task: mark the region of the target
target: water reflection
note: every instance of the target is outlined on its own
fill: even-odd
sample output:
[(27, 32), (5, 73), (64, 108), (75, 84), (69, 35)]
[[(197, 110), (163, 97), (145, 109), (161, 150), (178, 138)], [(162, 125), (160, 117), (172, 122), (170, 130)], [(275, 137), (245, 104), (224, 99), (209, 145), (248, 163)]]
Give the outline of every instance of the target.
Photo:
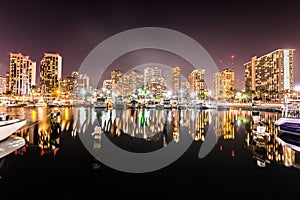
[[(133, 139), (142, 139), (146, 141), (158, 141), (163, 140), (164, 146), (173, 139), (176, 143), (180, 141), (180, 127), (185, 127), (192, 138), (196, 141), (204, 141), (205, 135), (205, 130), (212, 120), (212, 114), (210, 111), (188, 110), (174, 110), (137, 109), (129, 110), (98, 110), (88, 111), (91, 116), (89, 119), (92, 121), (87, 122), (88, 119), (79, 122), (77, 126), (82, 126), (87, 123), (96, 124), (98, 123), (102, 130), (106, 133), (115, 138), (119, 138), (123, 135), (126, 135)], [(85, 135), (86, 127), (82, 128), (81, 133)], [(78, 115), (81, 115), (80, 111)]]
[[(246, 143), (246, 147), (251, 150), (253, 154), (253, 158), (257, 160), (257, 165), (260, 167), (265, 167), (269, 164), (273, 162), (289, 167), (293, 166), (298, 168), (298, 162), (296, 158), (299, 157), (299, 152), (285, 145), (278, 142), (278, 139), (280, 135), (279, 129), (273, 123), (280, 118), (280, 115), (278, 114), (264, 112), (260, 114), (260, 122), (256, 123), (252, 120), (250, 124), (250, 127), (247, 133), (245, 141)], [(263, 126), (268, 134), (270, 136), (265, 136), (257, 137), (253, 131), (259, 126)]]
[[(182, 130), (186, 130), (195, 143), (202, 144), (206, 139), (206, 134), (211, 125), (213, 129), (213, 136), (217, 142), (220, 151), (224, 151), (225, 146), (230, 150), (230, 154), (233, 158), (237, 155), (237, 151), (241, 151), (240, 147), (249, 149), (249, 152), (259, 167), (266, 167), (272, 163), (280, 164), (288, 167), (292, 166), (297, 167), (298, 153), (297, 151), (289, 147), (278, 142), (277, 138), (280, 133), (274, 125), (275, 121), (280, 118), (280, 113), (261, 112), (259, 115), (260, 121), (270, 134), (270, 137), (264, 138), (256, 138), (252, 131), (257, 127), (257, 121), (252, 116), (252, 112), (243, 110), (225, 110), (225, 111), (186, 109), (182, 110), (170, 109), (166, 110), (162, 109), (133, 109), (121, 110), (115, 109), (105, 110), (82, 107), (65, 107), (67, 108), (11, 108), (3, 110), (12, 116), (19, 117), (23, 117), (28, 119), (27, 125), (15, 134), (25, 138), (27, 147), (31, 148), (35, 148), (43, 155), (48, 152), (55, 156), (54, 149), (58, 147), (64, 148), (63, 144), (59, 144), (59, 139), (63, 134), (68, 135), (74, 140), (79, 140), (78, 135), (80, 134), (91, 139), (93, 148), (96, 149), (101, 149), (101, 134), (106, 134), (112, 142), (125, 149), (136, 152), (145, 152), (152, 151), (166, 146), (172, 141), (179, 143), (181, 139)], [(53, 139), (49, 133), (50, 123), (46, 118), (56, 109), (62, 114), (56, 119), (60, 126), (61, 135)], [(101, 166), (96, 161), (94, 168)], [(95, 130), (96, 127), (100, 129)], [(91, 134), (94, 132), (98, 134)], [(119, 141), (126, 141), (122, 143)]]

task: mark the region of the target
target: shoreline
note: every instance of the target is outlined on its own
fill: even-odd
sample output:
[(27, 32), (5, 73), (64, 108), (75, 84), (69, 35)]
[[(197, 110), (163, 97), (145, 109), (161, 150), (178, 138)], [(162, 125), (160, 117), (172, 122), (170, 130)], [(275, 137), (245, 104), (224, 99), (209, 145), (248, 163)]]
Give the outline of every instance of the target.
[(268, 112), (275, 112), (282, 113), (282, 108), (281, 108), (283, 104), (259, 104), (254, 106), (250, 105), (247, 103), (227, 103), (224, 105), (230, 106), (228, 107), (233, 108), (247, 110), (265, 111)]

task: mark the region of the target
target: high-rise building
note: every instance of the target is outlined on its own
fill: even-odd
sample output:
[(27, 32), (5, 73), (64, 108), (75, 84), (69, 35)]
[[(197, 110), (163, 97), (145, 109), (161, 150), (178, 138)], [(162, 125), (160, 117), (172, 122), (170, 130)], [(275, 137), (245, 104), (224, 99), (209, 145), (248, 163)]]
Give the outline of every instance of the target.
[(284, 98), (286, 93), (292, 90), (294, 86), (294, 57), (293, 57), (295, 49), (278, 49), (274, 51), (260, 57), (255, 56), (250, 59), (252, 60), (244, 64), (245, 70), (245, 90), (251, 91), (255, 92), (255, 96), (260, 99), (275, 102), (284, 102)]
[(0, 75), (0, 95), (4, 94), (6, 91), (7, 90), (6, 85), (6, 77), (4, 77)]
[(181, 82), (181, 69), (178, 67), (174, 67), (176, 68), (172, 68), (171, 77), (171, 87), (173, 95), (178, 96), (176, 97), (180, 96)]
[(90, 92), (89, 77), (88, 75), (84, 74), (79, 74), (77, 77), (77, 85), (76, 90), (77, 98), (82, 99), (84, 99), (86, 95), (86, 94)]
[(118, 83), (121, 78), (123, 74), (123, 72), (122, 71), (118, 69), (113, 69), (115, 70), (111, 70), (110, 80), (112, 80), (116, 85)]
[(109, 79), (105, 80), (103, 82), (103, 88), (106, 88), (104, 89), (110, 92), (108, 93), (111, 93), (114, 87), (114, 81)]
[(110, 80), (112, 80), (112, 87), (111, 91), (117, 96), (121, 96), (123, 92), (122, 91), (122, 77), (123, 73), (122, 71), (118, 69), (113, 69), (115, 70), (111, 70)]
[(73, 98), (73, 97), (75, 90), (75, 86), (77, 82), (77, 79), (74, 77), (73, 76), (69, 77), (61, 78), (60, 81), (59, 86), (60, 84), (60, 97), (64, 99), (68, 99)]
[(47, 96), (48, 96), (52, 93), (55, 88), (59, 88), (59, 81), (62, 77), (62, 57), (58, 54), (49, 53), (45, 53), (40, 63), (40, 87), (42, 95)]
[(5, 75), (6, 79), (6, 93), (9, 89), (10, 77), (10, 71), (7, 71)]
[(123, 85), (123, 95), (125, 98), (129, 97), (137, 92), (139, 88), (143, 88), (144, 84), (144, 77), (142, 73), (137, 70), (132, 70), (127, 73), (123, 75), (122, 79)]
[(36, 62), (32, 61), (29, 57), (30, 56), (25, 56), (21, 54), (10, 53), (10, 61), (9, 82), (9, 90), (15, 95), (29, 95), (31, 91), (31, 87), (36, 84)]
[(214, 74), (213, 80), (214, 82), (214, 98), (217, 100), (227, 100), (227, 101), (233, 98), (234, 96), (234, 69), (225, 69), (221, 71)]
[(190, 86), (189, 81), (184, 81), (186, 80), (182, 81), (181, 82), (181, 98), (185, 99), (189, 99), (190, 95)]
[(189, 90), (192, 95), (192, 93), (194, 94), (196, 99), (199, 100), (203, 100), (204, 98), (204, 85), (205, 87), (204, 80), (204, 74), (205, 70), (201, 70), (197, 69), (199, 70), (193, 70), (191, 74), (189, 76)]
[(144, 69), (144, 87), (149, 90), (151, 94), (157, 97), (161, 97), (166, 93), (167, 85), (166, 78), (162, 76), (162, 72), (160, 68), (156, 67), (148, 67)]

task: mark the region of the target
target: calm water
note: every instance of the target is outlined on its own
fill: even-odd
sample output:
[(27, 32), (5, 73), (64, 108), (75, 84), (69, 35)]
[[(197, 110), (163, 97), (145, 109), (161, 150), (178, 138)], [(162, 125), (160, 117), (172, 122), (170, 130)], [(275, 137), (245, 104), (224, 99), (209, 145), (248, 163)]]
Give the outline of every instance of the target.
[[(24, 118), (28, 119), (26, 126), (15, 134), (25, 138), (26, 142), (25, 148), (15, 154), (10, 155), (1, 160), (1, 189), (11, 189), (15, 186), (27, 192), (21, 193), (21, 197), (38, 197), (37, 192), (57, 189), (58, 184), (63, 197), (68, 197), (86, 194), (92, 195), (98, 188), (107, 188), (116, 187), (119, 191), (137, 190), (148, 192), (163, 191), (167, 194), (176, 194), (180, 192), (194, 193), (196, 190), (198, 194), (213, 191), (212, 196), (244, 197), (273, 196), (284, 195), (291, 196), (296, 195), (300, 180), (299, 153), (278, 143), (276, 139), (278, 132), (273, 123), (280, 117), (279, 113), (260, 112), (260, 116), (263, 121), (267, 132), (271, 133), (271, 137), (266, 140), (258, 141), (254, 140), (251, 130), (256, 126), (253, 120), (251, 111), (239, 110), (220, 111), (174, 110), (96, 110), (92, 108), (74, 108), (15, 108), (1, 110), (9, 113), (11, 117)], [(169, 166), (157, 171), (139, 174), (120, 172), (101, 163), (89, 153), (86, 147), (88, 144), (90, 149), (102, 149), (101, 140), (93, 138), (91, 134), (95, 125), (99, 125), (111, 142), (126, 150), (139, 153), (150, 152), (164, 148), (173, 140), (180, 145), (182, 137), (186, 135), (193, 139), (193, 143), (181, 157)], [(58, 109), (62, 115), (58, 118), (62, 133), (54, 139), (50, 137), (47, 116), (53, 109)], [(199, 150), (206, 140), (206, 134), (210, 126), (213, 131), (213, 137), (216, 143), (208, 155), (201, 159), (198, 156)], [(60, 189), (65, 186), (73, 186), (74, 190)], [(88, 192), (82, 189), (83, 185), (92, 189)], [(88, 142), (83, 144), (82, 138), (86, 138)], [(265, 163), (265, 167), (260, 166)]]

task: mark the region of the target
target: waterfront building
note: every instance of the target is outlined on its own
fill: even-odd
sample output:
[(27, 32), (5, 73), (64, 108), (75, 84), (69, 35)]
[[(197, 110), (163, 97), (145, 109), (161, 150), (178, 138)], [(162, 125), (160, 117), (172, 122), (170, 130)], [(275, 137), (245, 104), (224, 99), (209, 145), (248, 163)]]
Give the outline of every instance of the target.
[(91, 92), (90, 89), (90, 85), (89, 76), (86, 74), (79, 74), (77, 77), (77, 83), (75, 87), (75, 91), (76, 97), (78, 100), (85, 100), (86, 98), (87, 93)]
[(72, 98), (75, 90), (75, 86), (77, 82), (77, 81), (76, 77), (70, 76), (72, 77), (69, 77), (61, 78), (59, 84), (60, 88), (59, 89), (60, 94), (59, 95), (61, 98), (66, 99)]
[(40, 62), (40, 89), (43, 96), (49, 96), (49, 98), (52, 94), (51, 93), (55, 91), (59, 86), (59, 81), (62, 77), (62, 57), (58, 54), (48, 53), (44, 53), (44, 56)]
[(32, 61), (29, 57), (29, 56), (22, 55), (21, 53), (15, 54), (17, 53), (10, 53), (10, 64), (9, 79), (9, 83), (8, 90), (9, 90), (15, 95), (30, 95), (32, 86), (37, 84), (36, 83), (36, 62)]
[(3, 95), (6, 91), (7, 90), (6, 85), (6, 77), (4, 77), (0, 75), (0, 95)]
[(255, 98), (260, 99), (265, 101), (278, 102), (284, 102), (287, 93), (293, 90), (294, 84), (294, 53), (295, 49), (278, 49), (265, 55), (259, 57), (253, 56), (250, 61), (244, 64), (245, 70), (245, 90), (251, 91), (255, 92)]
[(186, 100), (191, 97), (190, 89), (190, 85), (189, 81), (182, 81), (181, 84), (180, 96), (181, 100)]
[(102, 92), (106, 94), (103, 95), (107, 96), (111, 96), (114, 88), (115, 88), (115, 82), (113, 80), (107, 79), (108, 80), (104, 80), (103, 83)]
[(112, 84), (112, 93), (113, 91), (116, 95), (117, 96), (122, 96), (123, 93), (122, 88), (122, 80), (123, 72), (117, 68), (113, 70), (111, 70), (110, 81), (111, 79), (113, 83)]
[(144, 69), (144, 88), (149, 90), (152, 95), (157, 97), (161, 97), (166, 93), (167, 85), (166, 78), (162, 76), (162, 72), (160, 68), (156, 67), (148, 67)]
[(122, 71), (118, 69), (113, 69), (115, 70), (111, 70), (110, 80), (111, 79), (116, 85), (122, 77), (123, 73)]
[(188, 79), (189, 83), (189, 88), (190, 94), (194, 94), (196, 100), (203, 100), (204, 98), (204, 85), (205, 87), (204, 80), (204, 74), (205, 70), (202, 70), (197, 69), (193, 70), (191, 74), (190, 74)]
[(9, 89), (10, 77), (10, 71), (6, 71), (5, 75), (6, 81), (6, 93)]
[(214, 99), (216, 100), (220, 100), (229, 101), (229, 100), (234, 98), (234, 69), (229, 69), (227, 68), (223, 70), (214, 74), (213, 80), (214, 82)]
[(144, 84), (144, 77), (142, 73), (140, 71), (136, 70), (132, 70), (123, 75), (122, 80), (123, 84), (123, 96), (126, 98), (128, 98), (132, 96), (133, 95), (137, 95), (137, 92), (139, 88), (143, 88)]
[(171, 86), (172, 92), (174, 96), (178, 97), (180, 96), (181, 84), (181, 68), (179, 67), (174, 67), (176, 68), (172, 68), (171, 75)]

